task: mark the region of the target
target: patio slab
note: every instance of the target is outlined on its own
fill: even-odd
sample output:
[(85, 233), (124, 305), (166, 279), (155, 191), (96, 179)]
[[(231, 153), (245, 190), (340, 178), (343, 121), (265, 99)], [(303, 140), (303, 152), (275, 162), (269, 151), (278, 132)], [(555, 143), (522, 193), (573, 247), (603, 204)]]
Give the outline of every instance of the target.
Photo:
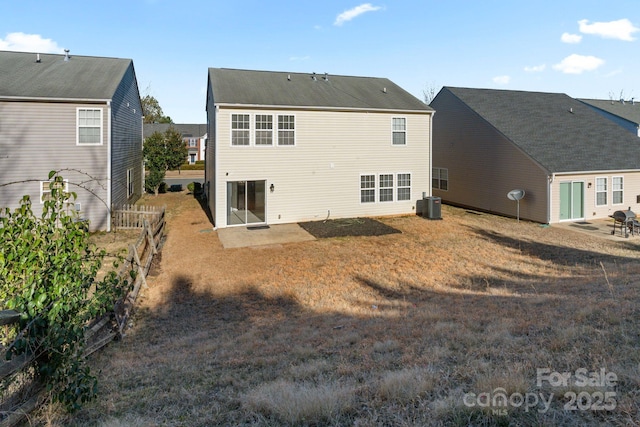
[(220, 241), (225, 249), (247, 247), (281, 244), (316, 240), (313, 236), (303, 229), (297, 224), (283, 224), (273, 225), (266, 227), (251, 227), (243, 226), (222, 228), (217, 230), (218, 237)]

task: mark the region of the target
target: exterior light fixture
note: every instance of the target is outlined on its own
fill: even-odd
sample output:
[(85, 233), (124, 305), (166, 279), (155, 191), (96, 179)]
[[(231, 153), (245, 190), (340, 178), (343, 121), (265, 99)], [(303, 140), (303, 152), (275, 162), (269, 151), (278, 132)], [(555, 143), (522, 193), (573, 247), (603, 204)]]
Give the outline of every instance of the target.
[(273, 183), (270, 185), (270, 192), (271, 192), (273, 193), (275, 189), (275, 187)]

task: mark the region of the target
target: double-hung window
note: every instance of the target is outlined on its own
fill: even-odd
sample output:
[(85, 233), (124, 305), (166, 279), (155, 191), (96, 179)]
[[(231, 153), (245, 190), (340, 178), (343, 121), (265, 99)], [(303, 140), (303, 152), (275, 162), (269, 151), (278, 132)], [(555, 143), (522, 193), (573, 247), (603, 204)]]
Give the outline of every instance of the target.
[(613, 176), (612, 179), (612, 204), (622, 204), (624, 199), (623, 194), (624, 187), (623, 182), (623, 176)]
[(273, 144), (273, 115), (257, 114), (255, 116), (255, 145), (270, 146)]
[(596, 206), (607, 206), (607, 177), (596, 177)]
[(360, 199), (361, 203), (375, 203), (375, 175), (360, 175)]
[(442, 190), (448, 190), (448, 169), (444, 168), (432, 168), (432, 188)]
[(278, 145), (283, 146), (291, 146), (295, 145), (295, 116), (291, 115), (278, 115)]
[(406, 118), (392, 118), (392, 145), (406, 145)]
[(379, 202), (388, 202), (393, 201), (393, 174), (379, 174)]
[(40, 202), (43, 203), (47, 200), (51, 198), (52, 189), (59, 191), (68, 192), (68, 180), (65, 178), (64, 183), (53, 181), (40, 181)]
[(411, 200), (411, 173), (398, 173), (397, 176), (397, 200), (402, 201)]
[(77, 145), (102, 145), (102, 109), (98, 108), (77, 108)]
[(232, 121), (232, 127), (231, 144), (234, 146), (250, 146), (250, 123), (249, 114), (232, 114), (231, 123)]

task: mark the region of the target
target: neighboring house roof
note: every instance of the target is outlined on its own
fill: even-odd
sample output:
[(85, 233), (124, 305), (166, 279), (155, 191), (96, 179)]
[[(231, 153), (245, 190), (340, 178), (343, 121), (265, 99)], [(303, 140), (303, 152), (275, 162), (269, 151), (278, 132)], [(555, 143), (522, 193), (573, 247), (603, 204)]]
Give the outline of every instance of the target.
[(209, 68), (209, 77), (216, 104), (291, 107), (324, 108), (374, 110), (433, 111), (430, 107), (388, 79), (384, 78), (360, 77), (318, 74), (243, 70), (219, 68)]
[(502, 90), (444, 87), (501, 133), (550, 173), (631, 170), (640, 169), (640, 145), (637, 137), (627, 131), (622, 127), (607, 119), (583, 103), (564, 94)]
[[(65, 55), (53, 54), (46, 54), (0, 51), (0, 98), (65, 99), (102, 100), (110, 100), (113, 96), (125, 73), (132, 63), (131, 59), (108, 58), (70, 55), (65, 62)], [(36, 56), (39, 55), (39, 63)]]
[(625, 101), (602, 100), (592, 99), (579, 99), (583, 102), (601, 110), (617, 116), (637, 125), (640, 125), (640, 102), (636, 102), (635, 100)]
[(207, 124), (174, 124), (155, 123), (151, 124), (143, 124), (143, 137), (146, 138), (155, 132), (164, 133), (170, 127), (174, 128), (181, 133), (183, 138), (188, 137), (200, 137), (204, 136), (207, 132)]

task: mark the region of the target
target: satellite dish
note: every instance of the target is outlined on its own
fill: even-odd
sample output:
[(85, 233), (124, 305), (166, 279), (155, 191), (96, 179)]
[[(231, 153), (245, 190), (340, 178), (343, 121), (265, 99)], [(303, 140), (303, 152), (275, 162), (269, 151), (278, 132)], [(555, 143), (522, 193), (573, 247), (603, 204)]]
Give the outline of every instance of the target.
[(511, 200), (518, 201), (522, 199), (525, 195), (525, 191), (521, 189), (514, 189), (516, 190), (511, 190), (507, 195), (507, 197)]
[(507, 196), (509, 199), (517, 202), (517, 220), (519, 223), (519, 202), (525, 195), (525, 191), (521, 189), (515, 189), (508, 192)]

